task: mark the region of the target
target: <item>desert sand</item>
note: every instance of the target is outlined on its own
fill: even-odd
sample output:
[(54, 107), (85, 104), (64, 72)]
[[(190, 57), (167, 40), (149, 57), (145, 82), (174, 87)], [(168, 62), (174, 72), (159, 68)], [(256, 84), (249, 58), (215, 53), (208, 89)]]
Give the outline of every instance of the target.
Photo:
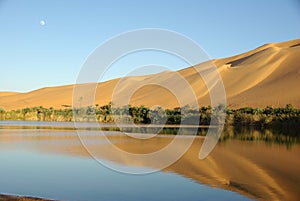
[[(212, 64), (215, 64), (221, 76), (225, 87), (227, 99), (227, 104), (229, 107), (236, 108), (247, 106), (256, 107), (264, 107), (270, 105), (277, 107), (291, 104), (296, 107), (300, 107), (300, 92), (299, 88), (300, 84), (300, 39), (284, 42), (267, 44), (245, 53), (227, 58), (213, 60), (174, 72), (168, 71), (151, 75), (121, 78), (99, 83), (96, 91), (95, 104), (104, 105), (111, 101), (112, 95), (117, 84), (122, 81), (120, 89), (124, 92), (129, 91), (134, 87), (145, 85), (136, 91), (132, 96), (129, 103), (132, 105), (143, 105), (147, 106), (160, 105), (166, 108), (173, 108), (179, 106), (176, 98), (170, 91), (159, 86), (168, 83), (176, 88), (183, 93), (176, 96), (184, 96), (185, 86), (176, 84), (176, 76), (178, 73), (186, 79), (192, 88), (198, 101), (199, 105), (210, 105), (210, 100), (208, 90), (199, 73), (209, 69)], [(72, 106), (72, 97), (74, 84), (65, 86), (53, 87), (44, 88), (26, 93), (22, 93), (4, 92), (0, 93), (0, 107), (7, 110), (38, 106), (60, 108), (66, 105)]]

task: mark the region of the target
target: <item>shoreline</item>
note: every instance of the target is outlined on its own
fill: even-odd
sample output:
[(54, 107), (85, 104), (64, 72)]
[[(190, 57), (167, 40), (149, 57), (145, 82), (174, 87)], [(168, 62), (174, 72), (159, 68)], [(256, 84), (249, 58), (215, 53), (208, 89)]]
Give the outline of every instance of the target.
[(4, 194), (0, 194), (0, 201), (57, 201), (59, 200), (54, 200), (42, 198), (28, 196), (12, 195)]

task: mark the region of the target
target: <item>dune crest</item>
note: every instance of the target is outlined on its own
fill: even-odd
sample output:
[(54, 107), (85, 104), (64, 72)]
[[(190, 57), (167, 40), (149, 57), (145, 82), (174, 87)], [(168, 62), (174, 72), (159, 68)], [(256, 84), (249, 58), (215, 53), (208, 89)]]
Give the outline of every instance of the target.
[[(155, 85), (151, 84), (140, 88), (131, 96), (130, 105), (142, 105), (149, 106), (160, 105), (166, 108), (173, 108), (179, 106), (175, 95), (163, 87), (159, 86), (167, 83), (178, 87), (178, 91), (185, 91), (185, 87), (176, 85), (176, 75), (180, 74), (189, 84), (192, 88), (198, 101), (199, 105), (210, 105), (209, 93), (205, 84), (199, 73), (207, 73), (210, 81), (213, 82), (215, 78), (211, 76), (208, 71), (211, 65), (216, 65), (224, 83), (227, 96), (227, 104), (231, 107), (235, 108), (248, 106), (253, 107), (264, 107), (270, 105), (277, 107), (291, 104), (296, 107), (300, 107), (300, 91), (297, 86), (300, 86), (300, 39), (284, 42), (266, 44), (248, 52), (226, 58), (213, 60), (174, 72), (170, 71), (165, 71), (161, 73), (149, 75), (132, 77), (128, 77), (124, 79), (118, 78), (98, 84), (95, 100), (96, 104), (103, 105), (111, 101), (115, 86), (122, 80), (122, 89), (130, 91), (131, 88), (148, 83), (156, 83)], [(72, 95), (74, 85), (45, 88), (26, 93), (0, 92), (0, 107), (4, 108), (7, 110), (38, 106), (60, 108), (64, 105), (72, 105)]]

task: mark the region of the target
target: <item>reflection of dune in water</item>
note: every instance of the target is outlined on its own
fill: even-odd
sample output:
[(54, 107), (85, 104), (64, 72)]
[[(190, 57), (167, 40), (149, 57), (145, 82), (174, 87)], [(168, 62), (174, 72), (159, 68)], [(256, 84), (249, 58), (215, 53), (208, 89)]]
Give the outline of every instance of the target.
[[(284, 146), (276, 145), (271, 146), (261, 142), (245, 142), (232, 140), (218, 145), (210, 155), (204, 160), (199, 160), (198, 155), (203, 140), (198, 136), (190, 148), (183, 157), (164, 170), (174, 172), (204, 184), (237, 192), (246, 196), (257, 199), (268, 200), (297, 200), (300, 195), (298, 188), (300, 181), (299, 166), (300, 168), (300, 149), (297, 145), (288, 151)], [(28, 141), (33, 141), (39, 150), (52, 153), (66, 154), (85, 157), (89, 157), (88, 153), (81, 144), (75, 133), (69, 132), (70, 136), (56, 135), (53, 131), (50, 135), (24, 136), (2, 136), (0, 141), (5, 142), (14, 143)], [(148, 153), (159, 150), (171, 142), (174, 136), (167, 136), (157, 137), (147, 140), (139, 140), (121, 135), (111, 135), (108, 139), (121, 149), (131, 153)], [(156, 161), (135, 161), (120, 154), (108, 153), (109, 147), (105, 142), (103, 137), (87, 135), (88, 142), (92, 142), (87, 147), (98, 155), (96, 157), (130, 166), (137, 166), (155, 168), (163, 158)], [(186, 138), (182, 138), (183, 143)]]

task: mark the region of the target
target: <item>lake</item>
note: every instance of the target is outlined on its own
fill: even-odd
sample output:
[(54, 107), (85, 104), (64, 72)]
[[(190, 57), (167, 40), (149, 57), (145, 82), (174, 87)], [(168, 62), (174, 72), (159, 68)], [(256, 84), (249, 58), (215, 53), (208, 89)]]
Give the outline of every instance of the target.
[[(133, 175), (119, 172), (108, 168), (107, 164), (114, 165), (115, 169), (142, 172), (152, 172), (163, 162), (164, 158), (157, 158), (150, 161), (142, 160), (138, 161), (121, 154), (114, 154), (110, 151), (107, 139), (118, 148), (134, 154), (144, 154), (159, 150), (171, 143), (175, 135), (155, 135), (148, 139), (137, 139), (118, 131), (100, 131), (106, 135), (99, 135), (97, 130), (91, 129), (96, 127), (95, 124), (82, 123), (80, 131), (73, 130), (73, 123), (67, 122), (29, 122), (1, 121), (0, 126), (0, 194), (24, 195), (61, 200), (92, 200), (192, 200), (298, 200), (300, 196), (298, 188), (300, 184), (300, 147), (298, 143), (288, 147), (283, 143), (272, 143), (258, 140), (252, 141), (243, 141), (232, 138), (219, 142), (211, 154), (204, 160), (199, 159), (199, 151), (203, 142), (203, 136), (197, 136), (182, 157), (167, 167), (153, 173)], [(179, 141), (185, 143), (189, 136), (182, 136)], [(101, 161), (107, 163), (102, 165)], [(170, 157), (174, 154), (170, 152)]]

